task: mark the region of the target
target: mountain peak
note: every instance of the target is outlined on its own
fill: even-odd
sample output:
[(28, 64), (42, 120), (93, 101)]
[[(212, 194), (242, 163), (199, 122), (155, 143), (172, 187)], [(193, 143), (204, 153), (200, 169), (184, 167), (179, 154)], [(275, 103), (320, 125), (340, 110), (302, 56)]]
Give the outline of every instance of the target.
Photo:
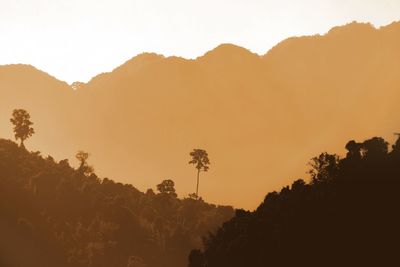
[(299, 56), (302, 54), (300, 52), (301, 50), (304, 56), (304, 50), (306, 47), (315, 46), (317, 41), (325, 40), (330, 39), (339, 39), (346, 40), (351, 43), (352, 43), (353, 38), (360, 39), (369, 36), (375, 32), (380, 30), (370, 23), (365, 23), (354, 21), (344, 25), (332, 27), (327, 33), (320, 35), (322, 34), (289, 37), (280, 42), (268, 51), (264, 57), (265, 58), (268, 56), (286, 54), (288, 49), (291, 49), (295, 54)]
[(134, 66), (137, 67), (142, 67), (145, 65), (157, 62), (162, 60), (166, 58), (162, 55), (154, 53), (146, 53), (148, 52), (139, 54), (127, 61), (119, 67), (118, 66), (115, 70), (123, 68), (130, 68)]
[(31, 65), (27, 64), (7, 64), (5, 65), (0, 65), (0, 69), (5, 70), (16, 71), (33, 72), (37, 72), (44, 73), (44, 72)]
[(134, 62), (141, 61), (149, 61), (160, 60), (166, 58), (163, 55), (155, 53), (146, 52), (139, 54), (135, 56), (126, 62), (136, 61)]
[(67, 83), (63, 81), (59, 80), (55, 77), (46, 72), (28, 64), (8, 64), (6, 65), (0, 65), (0, 78), (14, 79), (16, 80), (21, 79), (19, 78), (23, 76), (26, 80), (29, 76), (30, 79), (35, 79), (36, 82), (41, 81), (48, 80), (56, 83), (61, 82), (64, 86), (68, 84)]
[(352, 22), (341, 26), (337, 26), (332, 28), (328, 31), (328, 34), (339, 34), (348, 33), (353, 35), (358, 31), (374, 31), (377, 29), (370, 23), (363, 23), (355, 21)]
[(247, 49), (233, 44), (228, 43), (224, 43), (207, 52), (202, 56), (197, 58), (198, 59), (202, 60), (209, 59), (214, 60), (214, 59), (235, 58), (245, 58), (252, 57), (257, 58), (260, 56), (254, 53), (253, 53)]
[(112, 74), (119, 73), (124, 73), (129, 75), (129, 73), (133, 73), (147, 65), (155, 63), (165, 59), (163, 55), (152, 53), (145, 52), (137, 55), (122, 64), (114, 69), (110, 72), (106, 72), (99, 74), (91, 79), (88, 84), (89, 84), (94, 81), (97, 81), (106, 77), (108, 77)]

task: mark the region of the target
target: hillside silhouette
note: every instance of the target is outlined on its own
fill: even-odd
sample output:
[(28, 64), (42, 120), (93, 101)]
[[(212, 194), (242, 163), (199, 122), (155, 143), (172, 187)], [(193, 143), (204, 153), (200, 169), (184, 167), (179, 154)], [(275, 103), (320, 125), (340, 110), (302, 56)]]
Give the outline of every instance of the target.
[[(144, 53), (133, 58), (111, 72), (98, 75), (86, 84), (78, 83), (72, 87), (30, 66), (14, 65), (0, 67), (0, 132), (11, 138), (11, 133), (6, 123), (10, 110), (16, 107), (26, 108), (37, 121), (40, 134), (33, 136), (28, 146), (52, 155), (55, 159), (72, 158), (76, 151), (83, 149), (92, 153), (92, 161), (101, 176), (110, 176), (121, 182), (132, 183), (143, 191), (158, 183), (159, 177), (173, 177), (181, 192), (190, 193), (194, 191), (191, 166), (182, 167), (187, 151), (197, 146), (203, 147), (213, 155), (214, 166), (202, 183), (203, 198), (218, 203), (228, 203), (239, 207), (254, 208), (266, 191), (276, 189), (289, 182), (288, 177), (298, 176), (305, 172), (304, 163), (317, 152), (326, 150), (342, 152), (341, 144), (350, 136), (360, 139), (376, 134), (387, 138), (398, 125), (400, 70), (400, 23), (396, 22), (378, 29), (368, 24), (354, 23), (334, 28), (324, 35), (296, 37), (282, 41), (264, 55), (260, 56), (236, 45), (224, 44), (194, 60)], [(243, 177), (252, 177), (252, 183), (243, 183)], [(218, 192), (213, 188), (225, 188)]]
[(351, 141), (346, 144), (347, 155), (343, 159), (334, 154), (322, 153), (310, 162), (311, 183), (307, 183), (301, 179), (297, 180), (290, 186), (283, 187), (281, 191), (269, 193), (259, 207), (254, 211), (237, 210), (234, 218), (224, 224), (215, 234), (211, 234), (205, 241), (205, 251), (193, 250), (189, 258), (189, 267), (255, 266), (394, 266), (399, 264), (397, 245), (400, 232), (399, 228), (400, 218), (398, 213), (400, 200), (399, 190), (400, 180), (400, 137), (390, 150), (384, 138), (375, 137), (362, 142)]
[[(19, 266), (40, 267), (46, 266), (69, 267), (111, 267), (139, 267), (186, 266), (190, 248), (202, 248), (202, 237), (216, 229), (235, 214), (231, 206), (218, 206), (206, 203), (201, 199), (186, 198), (180, 199), (175, 192), (173, 181), (168, 179), (158, 185), (159, 193), (149, 189), (145, 194), (129, 184), (118, 183), (108, 178), (99, 178), (88, 163), (88, 154), (81, 151), (76, 155), (80, 163), (78, 168), (72, 168), (67, 160), (55, 161), (51, 156), (43, 157), (40, 152), (31, 152), (9, 140), (0, 139), (0, 266), (15, 267)], [(169, 186), (166, 190), (164, 184)]]

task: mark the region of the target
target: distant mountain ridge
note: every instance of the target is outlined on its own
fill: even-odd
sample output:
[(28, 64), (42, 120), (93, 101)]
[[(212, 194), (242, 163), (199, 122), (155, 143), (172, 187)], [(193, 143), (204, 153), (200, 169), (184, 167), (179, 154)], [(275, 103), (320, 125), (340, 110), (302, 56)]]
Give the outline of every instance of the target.
[[(79, 148), (89, 151), (96, 169), (102, 175), (115, 177), (133, 184), (143, 190), (159, 181), (163, 177), (171, 177), (179, 183), (178, 193), (186, 194), (194, 191), (194, 170), (187, 164), (188, 152), (197, 146), (209, 150), (212, 164), (210, 172), (205, 175), (200, 192), (208, 201), (252, 208), (262, 199), (264, 192), (274, 190), (289, 182), (286, 177), (301, 176), (304, 171), (304, 163), (317, 152), (325, 150), (341, 151), (341, 144), (350, 136), (361, 139), (372, 134), (378, 134), (387, 138), (398, 128), (397, 114), (399, 110), (397, 103), (400, 92), (400, 23), (396, 22), (378, 29), (369, 24), (354, 23), (334, 28), (324, 35), (289, 38), (278, 44), (264, 55), (258, 55), (238, 46), (224, 44), (193, 60), (147, 53), (136, 56), (112, 71), (98, 75), (86, 84), (80, 83), (76, 91), (64, 83), (33, 69), (25, 71), (5, 66), (0, 66), (0, 89), (2, 96), (0, 103), (0, 134), (11, 138), (11, 128), (7, 123), (13, 108), (22, 107), (30, 111), (38, 132), (27, 145), (37, 147), (60, 158), (72, 157)], [(282, 168), (282, 162), (286, 162), (288, 168)], [(317, 135), (320, 139), (310, 138)]]
[(222, 44), (209, 51), (193, 60), (174, 56), (168, 57), (158, 54), (149, 52), (145, 52), (134, 57), (117, 67), (112, 71), (103, 73), (96, 76), (91, 79), (92, 80), (101, 75), (110, 73), (121, 68), (127, 68), (127, 66), (148, 64), (167, 59), (176, 59), (184, 61), (191, 61), (202, 60), (205, 58), (217, 58), (221, 56), (235, 56), (239, 55), (243, 57), (246, 56), (253, 56), (253, 58), (261, 58), (267, 61), (271, 54), (279, 53), (277, 51), (291, 47), (293, 43), (309, 40), (319, 40), (337, 35), (341, 35), (352, 34), (353, 31), (358, 30), (371, 33), (384, 32), (399, 31), (400, 27), (400, 22), (394, 22), (386, 26), (383, 26), (379, 28), (375, 28), (371, 23), (363, 23), (354, 22), (341, 26), (334, 27), (325, 34), (321, 35), (320, 34), (309, 36), (304, 36), (290, 37), (280, 42), (261, 56), (245, 48), (233, 44), (227, 43)]
[[(372, 33), (380, 33), (385, 34), (400, 30), (400, 22), (393, 22), (390, 24), (377, 28), (370, 23), (361, 23), (353, 21), (353, 22), (340, 26), (335, 26), (325, 34), (321, 35), (322, 34), (300, 36), (290, 37), (278, 43), (264, 54), (259, 54), (251, 52), (249, 49), (229, 43), (224, 43), (205, 53), (195, 59), (187, 59), (182, 57), (174, 56), (165, 57), (164, 55), (150, 52), (144, 52), (133, 57), (115, 68), (110, 72), (103, 72), (93, 77), (89, 82), (85, 83), (78, 81), (75, 83), (89, 84), (94, 79), (100, 76), (111, 73), (117, 70), (126, 68), (130, 65), (131, 66), (135, 65), (137, 67), (158, 61), (167, 59), (176, 59), (184, 61), (193, 61), (200, 60), (204, 58), (215, 57), (219, 57), (224, 55), (233, 56), (240, 54), (242, 56), (251, 55), (254, 57), (258, 57), (267, 60), (271, 54), (274, 54), (283, 49), (291, 48), (293, 44), (308, 40), (320, 40), (323, 38), (328, 38), (337, 35), (353, 34), (354, 31), (362, 31)], [(55, 79), (57, 79), (47, 73), (38, 69), (31, 65), (25, 64), (8, 64), (6, 65), (0, 65), (0, 68), (5, 69), (16, 69), (17, 67), (34, 69)], [(58, 81), (65, 83), (59, 79)]]

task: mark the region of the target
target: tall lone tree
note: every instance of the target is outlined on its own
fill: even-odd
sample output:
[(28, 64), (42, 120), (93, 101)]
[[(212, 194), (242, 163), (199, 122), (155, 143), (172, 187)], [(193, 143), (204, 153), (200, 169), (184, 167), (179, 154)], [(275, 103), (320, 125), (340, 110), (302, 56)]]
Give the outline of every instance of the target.
[(210, 160), (209, 162), (208, 154), (205, 150), (201, 149), (195, 149), (191, 152), (190, 153), (191, 158), (192, 156), (192, 160), (188, 163), (190, 164), (194, 164), (196, 169), (197, 169), (197, 181), (196, 192), (196, 196), (198, 199), (199, 177), (201, 171), (202, 171), (206, 172), (209, 168)]
[(24, 147), (24, 141), (28, 138), (34, 134), (34, 130), (31, 126), (34, 124), (30, 120), (30, 116), (28, 112), (26, 110), (22, 109), (15, 109), (12, 114), (12, 119), (11, 117), (10, 121), (14, 126), (13, 130), (14, 130), (15, 139), (20, 141), (20, 147)]

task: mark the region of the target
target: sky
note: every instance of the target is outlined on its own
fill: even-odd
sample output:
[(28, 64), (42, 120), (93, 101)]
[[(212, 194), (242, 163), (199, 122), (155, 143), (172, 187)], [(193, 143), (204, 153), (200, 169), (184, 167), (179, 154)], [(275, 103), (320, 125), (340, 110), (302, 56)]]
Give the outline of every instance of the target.
[(169, 56), (174, 55), (194, 59), (222, 43), (232, 43), (246, 48), (258, 54), (263, 54), (279, 42), (291, 36), (323, 34), (334, 26), (342, 25), (353, 21), (370, 22), (377, 27), (400, 20), (400, 0), (205, 0), (42, 0), (0, 0), (0, 65), (17, 63), (30, 64), (68, 83), (76, 81), (86, 82), (99, 73), (110, 71), (136, 55), (145, 52), (153, 52)]

